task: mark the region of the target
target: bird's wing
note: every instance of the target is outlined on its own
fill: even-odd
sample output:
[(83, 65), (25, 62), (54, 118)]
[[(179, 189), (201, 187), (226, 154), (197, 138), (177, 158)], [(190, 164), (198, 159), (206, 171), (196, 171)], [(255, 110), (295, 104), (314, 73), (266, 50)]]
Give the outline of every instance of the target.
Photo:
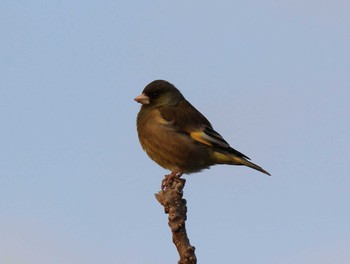
[(190, 136), (195, 141), (215, 148), (221, 150), (231, 153), (243, 158), (250, 159), (247, 156), (231, 147), (230, 146), (219, 133), (215, 131), (209, 121), (194, 107), (186, 100), (182, 100), (177, 106), (173, 107), (163, 107), (159, 109), (161, 115), (177, 132), (186, 134)]

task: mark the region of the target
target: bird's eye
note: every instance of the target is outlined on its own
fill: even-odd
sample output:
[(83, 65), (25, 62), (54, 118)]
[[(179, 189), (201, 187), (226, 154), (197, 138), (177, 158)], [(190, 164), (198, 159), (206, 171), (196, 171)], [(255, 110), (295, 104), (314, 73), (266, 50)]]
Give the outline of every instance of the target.
[(151, 98), (155, 98), (160, 94), (158, 92), (154, 92), (151, 94)]

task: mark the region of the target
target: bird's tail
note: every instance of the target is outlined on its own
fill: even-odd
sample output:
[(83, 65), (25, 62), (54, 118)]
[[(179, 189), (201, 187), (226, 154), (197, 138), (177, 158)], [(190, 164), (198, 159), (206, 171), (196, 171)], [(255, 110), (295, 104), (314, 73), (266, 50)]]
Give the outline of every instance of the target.
[(237, 159), (239, 163), (236, 165), (244, 165), (254, 169), (270, 176), (271, 176), (271, 174), (259, 166), (243, 158), (238, 157), (234, 157), (235, 163)]
[(254, 169), (270, 176), (271, 176), (271, 174), (259, 166), (249, 161), (243, 157), (239, 157), (235, 155), (223, 154), (224, 153), (215, 152), (214, 155), (218, 163), (236, 165), (243, 165)]

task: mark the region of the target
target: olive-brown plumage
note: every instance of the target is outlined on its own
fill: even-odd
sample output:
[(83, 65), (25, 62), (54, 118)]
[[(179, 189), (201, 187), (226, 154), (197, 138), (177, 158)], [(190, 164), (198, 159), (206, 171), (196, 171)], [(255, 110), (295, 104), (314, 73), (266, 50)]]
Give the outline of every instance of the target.
[(155, 80), (146, 86), (141, 94), (134, 99), (142, 105), (137, 117), (137, 129), (140, 142), (143, 148), (151, 159), (164, 168), (170, 170), (174, 174), (190, 173), (197, 172), (217, 164), (244, 165), (252, 168), (269, 175), (269, 173), (257, 165), (249, 161), (248, 157), (233, 148), (224, 140), (220, 134), (215, 131), (209, 121), (195, 108), (188, 102), (177, 88), (169, 82), (162, 80)]

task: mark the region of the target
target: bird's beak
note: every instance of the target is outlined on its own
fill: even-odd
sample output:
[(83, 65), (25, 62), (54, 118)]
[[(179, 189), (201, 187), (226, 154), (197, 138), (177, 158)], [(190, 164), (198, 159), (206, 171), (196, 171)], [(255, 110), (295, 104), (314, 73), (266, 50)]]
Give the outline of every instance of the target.
[(145, 104), (150, 104), (150, 98), (144, 93), (142, 93), (142, 94), (138, 96), (135, 98), (134, 99), (135, 101), (144, 105)]

